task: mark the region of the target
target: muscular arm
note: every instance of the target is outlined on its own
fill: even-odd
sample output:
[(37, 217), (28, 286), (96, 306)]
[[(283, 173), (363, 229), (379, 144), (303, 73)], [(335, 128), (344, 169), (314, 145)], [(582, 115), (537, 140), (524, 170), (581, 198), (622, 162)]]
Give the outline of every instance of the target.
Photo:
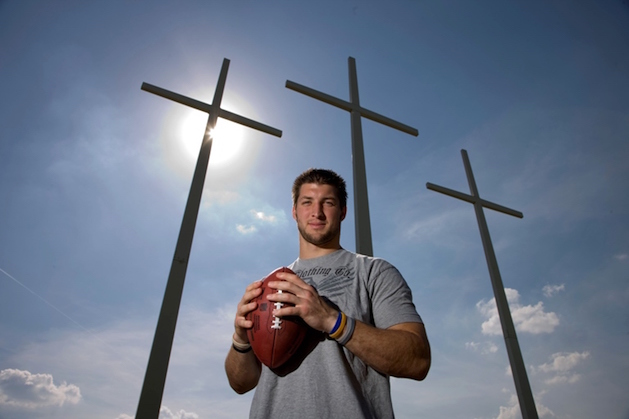
[[(258, 383), (261, 372), (261, 364), (252, 351), (241, 353), (235, 350), (232, 345), (227, 355), (225, 362), (225, 370), (230, 385), (237, 393), (242, 394), (247, 392), (255, 387)], [(257, 303), (251, 301), (261, 294), (261, 282), (257, 281), (249, 285), (238, 305), (237, 311), (234, 324), (235, 328), (235, 332), (232, 339), (239, 343), (244, 344), (249, 342), (246, 331), (253, 326), (252, 322), (245, 319), (245, 315), (256, 308)]]
[(431, 360), (430, 346), (427, 338), (424, 325), (420, 323), (403, 323), (392, 326), (387, 329), (380, 329), (356, 320), (356, 326), (352, 337), (344, 346), (368, 365), (381, 373), (397, 377), (423, 380), (429, 371)]
[[(380, 329), (357, 320), (352, 338), (344, 346), (371, 367), (380, 372), (391, 376), (421, 380), (425, 378), (430, 367), (431, 359), (430, 348), (424, 325), (420, 323), (402, 323), (392, 326), (387, 329)], [(313, 287), (307, 284), (294, 274), (282, 273), (277, 277), (286, 281), (270, 282), (270, 287), (289, 291), (286, 293), (269, 295), (269, 300), (274, 301), (290, 302), (295, 305), (274, 310), (274, 314), (281, 316), (296, 315), (302, 317), (307, 324), (316, 330), (328, 332), (332, 329), (338, 316), (338, 311), (321, 298)]]
[(239, 353), (231, 347), (226, 358), (225, 365), (226, 374), (231, 387), (239, 394), (243, 394), (251, 390), (257, 385), (261, 371), (261, 365), (252, 350), (246, 353)]

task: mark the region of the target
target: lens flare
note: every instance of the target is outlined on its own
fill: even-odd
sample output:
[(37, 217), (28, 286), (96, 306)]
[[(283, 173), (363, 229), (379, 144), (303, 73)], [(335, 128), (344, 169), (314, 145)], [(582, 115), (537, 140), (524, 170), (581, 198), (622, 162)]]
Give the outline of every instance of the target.
[[(229, 163), (236, 159), (243, 147), (245, 127), (227, 120), (219, 118), (215, 127), (211, 132), (213, 141), (210, 158), (210, 165), (221, 165)], [(200, 112), (190, 112), (189, 116), (182, 122), (181, 139), (187, 155), (192, 159), (196, 159), (198, 155), (208, 118), (207, 114)]]

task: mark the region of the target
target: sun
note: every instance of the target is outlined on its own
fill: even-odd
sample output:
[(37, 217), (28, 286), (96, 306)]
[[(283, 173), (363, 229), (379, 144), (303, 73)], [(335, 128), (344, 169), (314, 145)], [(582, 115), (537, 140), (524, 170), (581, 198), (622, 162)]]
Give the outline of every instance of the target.
[[(212, 143), (209, 165), (223, 165), (231, 162), (239, 155), (244, 143), (244, 133), (245, 127), (225, 119), (219, 118), (215, 127), (212, 131), (213, 145)], [(191, 111), (187, 117), (182, 121), (181, 136), (181, 140), (187, 155), (193, 159), (197, 159), (208, 117), (206, 113), (198, 111)]]

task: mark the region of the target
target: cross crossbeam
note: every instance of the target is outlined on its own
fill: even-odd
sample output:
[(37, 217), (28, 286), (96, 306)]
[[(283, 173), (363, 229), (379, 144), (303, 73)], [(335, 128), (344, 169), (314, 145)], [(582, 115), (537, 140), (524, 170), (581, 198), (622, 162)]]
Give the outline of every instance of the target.
[(429, 183), (426, 184), (427, 188), (465, 201), (473, 203), (478, 223), (495, 299), (502, 328), (503, 334), (521, 411), (523, 419), (537, 419), (538, 415), (525, 367), (504, 288), (483, 210), (484, 207), (517, 217), (522, 219), (523, 213), (485, 200), (480, 198), (466, 149), (461, 151), (471, 195), (466, 194)]
[(419, 132), (414, 128), (362, 107), (359, 100), (355, 58), (348, 57), (350, 93), (350, 102), (346, 101), (288, 80), (285, 87), (344, 110), (351, 113), (351, 125), (353, 168), (355, 226), (356, 236), (356, 249), (357, 253), (373, 256), (373, 250), (370, 220), (366, 173), (362, 131), (361, 116), (417, 137)]
[(349, 112), (356, 111), (363, 117), (401, 131), (414, 136), (418, 136), (418, 130), (414, 128), (377, 113), (360, 106), (357, 99), (355, 104), (307, 87), (297, 83), (287, 80), (286, 83), (286, 87), (290, 89), (339, 108)]
[(487, 208), (510, 215), (520, 218), (523, 218), (523, 214), (520, 212), (489, 201), (483, 199), (477, 196), (465, 194), (454, 190), (433, 184), (428, 182), (426, 185), (428, 189), (448, 195), (473, 204), (480, 203), (481, 206)]
[(205, 112), (209, 114), (183, 218), (161, 308), (136, 415), (136, 419), (157, 419), (159, 414), (182, 294), (199, 208), (213, 140), (212, 131), (219, 117), (280, 137), (283, 133), (279, 130), (224, 110), (220, 108), (230, 60), (224, 58), (212, 104), (207, 104), (147, 83), (142, 83), (142, 89), (149, 92)]
[[(176, 102), (210, 114), (212, 111), (212, 105), (208, 104), (150, 84), (148, 83), (143, 83), (141, 89)], [(217, 111), (219, 117), (226, 119), (231, 121), (278, 137), (282, 137), (282, 131), (261, 123), (233, 113), (219, 107)]]

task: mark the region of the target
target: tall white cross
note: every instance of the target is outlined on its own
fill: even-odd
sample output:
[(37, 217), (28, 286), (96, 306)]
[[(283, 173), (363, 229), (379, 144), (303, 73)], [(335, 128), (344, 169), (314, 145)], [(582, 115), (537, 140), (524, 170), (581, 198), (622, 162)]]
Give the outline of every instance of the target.
[(143, 82), (141, 89), (160, 96), (205, 112), (209, 115), (192, 182), (178, 238), (150, 355), (135, 419), (158, 419), (177, 320), (194, 232), (213, 140), (211, 131), (220, 117), (281, 138), (282, 132), (276, 129), (230, 112), (220, 108), (230, 60), (224, 58), (212, 104), (207, 104)]
[(504, 337), (509, 360), (523, 419), (537, 419), (538, 415), (529, 382), (508, 303), (483, 210), (484, 207), (523, 219), (523, 214), (518, 211), (484, 200), (479, 195), (468, 156), (466, 150), (461, 150), (463, 160), (471, 195), (469, 195), (429, 183), (426, 184), (427, 188), (465, 201), (473, 204), (475, 211), (488, 267), (493, 290)]
[(350, 101), (348, 102), (288, 80), (286, 82), (286, 87), (293, 90), (347, 111), (351, 113), (351, 128), (353, 167), (354, 197), (356, 248), (357, 253), (373, 256), (373, 252), (367, 184), (361, 120), (361, 116), (418, 137), (418, 130), (371, 111), (360, 106), (355, 58), (349, 56), (348, 61), (349, 70)]

